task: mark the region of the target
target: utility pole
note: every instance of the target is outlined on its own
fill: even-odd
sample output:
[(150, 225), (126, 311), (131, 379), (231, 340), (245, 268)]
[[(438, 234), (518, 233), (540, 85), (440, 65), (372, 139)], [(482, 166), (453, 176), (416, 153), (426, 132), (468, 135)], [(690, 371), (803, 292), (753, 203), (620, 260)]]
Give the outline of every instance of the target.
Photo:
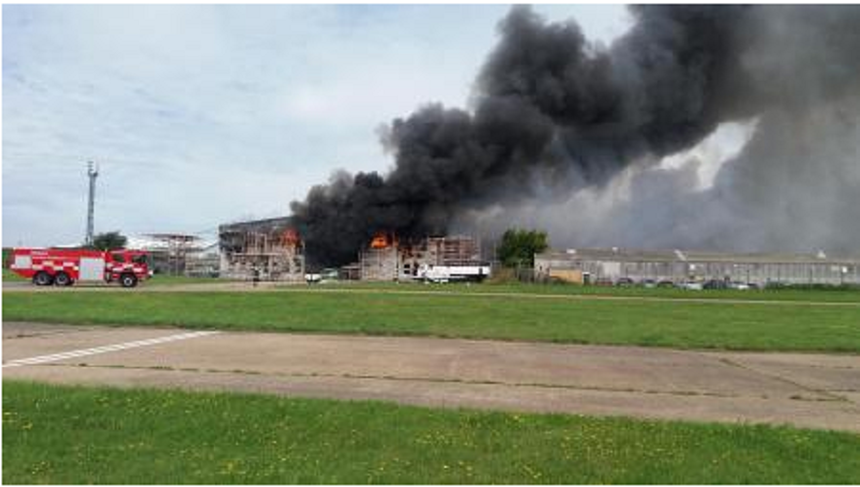
[(98, 173), (98, 167), (92, 161), (88, 161), (88, 169), (87, 173), (89, 178), (89, 194), (88, 203), (87, 222), (86, 237), (85, 242), (88, 247), (94, 244), (94, 210), (95, 188), (95, 184)]

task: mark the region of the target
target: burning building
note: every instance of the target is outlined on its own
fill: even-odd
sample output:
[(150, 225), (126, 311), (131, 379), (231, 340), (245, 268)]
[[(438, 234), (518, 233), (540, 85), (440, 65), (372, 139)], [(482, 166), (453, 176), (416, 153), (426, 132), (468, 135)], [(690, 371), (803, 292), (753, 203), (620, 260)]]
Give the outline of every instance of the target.
[(359, 280), (382, 281), (398, 280), (402, 270), (402, 262), (400, 248), (396, 239), (392, 234), (378, 233), (371, 241), (368, 247), (359, 253)]
[(300, 236), (292, 226), (290, 217), (268, 219), (227, 224), (219, 226), (219, 245), (221, 258), (220, 277), (239, 279), (247, 279), (258, 278), (264, 280), (289, 281), (300, 281), (304, 279), (305, 269), (304, 246)]
[(426, 278), (429, 271), (435, 268), (445, 268), (449, 279), (480, 279), (489, 275), (489, 269), (481, 260), (480, 249), (476, 239), (466, 236), (442, 236), (417, 239), (400, 240), (392, 233), (380, 232), (373, 237), (367, 248), (359, 253), (359, 279), (371, 281), (394, 281)]

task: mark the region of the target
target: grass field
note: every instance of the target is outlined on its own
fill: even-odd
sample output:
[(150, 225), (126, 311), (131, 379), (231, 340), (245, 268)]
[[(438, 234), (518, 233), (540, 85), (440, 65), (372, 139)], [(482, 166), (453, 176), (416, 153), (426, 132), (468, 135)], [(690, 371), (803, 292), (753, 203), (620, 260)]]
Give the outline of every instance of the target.
[(518, 294), (635, 297), (701, 300), (705, 299), (742, 300), (840, 302), (853, 302), (860, 303), (860, 289), (846, 288), (816, 289), (812, 290), (802, 289), (725, 290), (690, 291), (677, 288), (613, 287), (571, 285), (567, 284), (499, 283), (472, 285), (460, 283), (423, 285), (416, 283), (378, 283), (351, 282), (347, 283), (327, 283), (318, 287), (322, 289), (337, 290), (372, 290), (425, 291), (479, 294), (513, 293)]
[[(313, 287), (328, 290), (373, 290), (424, 291), (478, 294), (491, 294), (504, 293), (550, 295), (581, 295), (686, 299), (700, 300), (705, 299), (846, 302), (860, 302), (860, 289), (847, 287), (843, 288), (838, 287), (817, 289), (794, 289), (790, 288), (755, 290), (721, 290), (691, 291), (675, 288), (618, 287), (584, 286), (564, 284), (540, 284), (509, 282), (501, 283), (487, 283), (476, 285), (459, 283), (422, 285), (418, 283), (358, 282), (331, 282)], [(178, 276), (159, 274), (141, 284), (142, 287), (159, 287), (166, 286), (223, 283), (231, 282), (231, 280), (215, 278)], [(3, 268), (3, 281), (22, 281), (26, 280), (8, 269)], [(296, 286), (284, 286), (292, 289)]]
[(346, 402), (279, 398), (271, 396), (61, 387), (5, 380), (3, 395), (3, 482), (51, 484), (304, 483), (683, 483), (687, 484), (750, 483), (761, 484), (860, 483), (860, 435), (764, 426), (742, 426), (452, 410), (437, 410), (375, 402)]
[(142, 286), (166, 286), (177, 285), (200, 284), (207, 284), (223, 282), (231, 282), (222, 279), (207, 277), (191, 277), (179, 275), (174, 276), (170, 275), (163, 275), (159, 274), (139, 285)]
[(433, 294), (390, 293), (376, 289), (349, 292), (283, 291), (259, 292), (134, 292), (96, 293), (90, 292), (4, 293), (3, 320), (97, 324), (172, 325), (193, 328), (437, 336), (678, 347), (763, 350), (860, 351), (860, 306), (769, 303), (728, 303), (669, 301), (544, 298), (528, 295), (505, 296), (451, 293)]

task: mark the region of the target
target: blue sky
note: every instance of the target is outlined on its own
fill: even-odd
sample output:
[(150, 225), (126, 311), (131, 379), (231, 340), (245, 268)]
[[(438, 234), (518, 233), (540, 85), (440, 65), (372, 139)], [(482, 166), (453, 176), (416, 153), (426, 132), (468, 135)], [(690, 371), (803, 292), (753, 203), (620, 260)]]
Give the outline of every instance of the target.
[[(196, 233), (232, 220), (287, 215), (290, 200), (302, 198), (311, 185), (325, 182), (334, 169), (385, 171), (393, 163), (378, 142), (377, 128), (429, 101), (467, 107), (473, 78), (496, 39), (495, 25), (507, 12), (508, 6), (308, 6), (286, 5), (244, 6), (166, 5), (144, 6), (3, 5), (3, 245), (48, 245), (80, 242), (85, 227), (87, 159), (96, 160), (101, 168), (97, 191), (96, 231), (120, 230), (127, 234), (170, 231)], [(576, 18), (589, 38), (606, 43), (626, 30), (629, 20), (623, 7), (608, 5), (573, 6), (543, 5), (534, 8), (552, 20)]]

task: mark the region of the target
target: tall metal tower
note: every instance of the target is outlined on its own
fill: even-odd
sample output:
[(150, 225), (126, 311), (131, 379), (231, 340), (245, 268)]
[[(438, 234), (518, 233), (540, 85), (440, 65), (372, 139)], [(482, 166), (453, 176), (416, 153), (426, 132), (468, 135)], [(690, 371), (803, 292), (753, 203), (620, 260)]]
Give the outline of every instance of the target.
[(98, 173), (98, 167), (92, 161), (88, 161), (88, 169), (87, 173), (89, 178), (89, 196), (88, 201), (87, 224), (85, 244), (88, 246), (92, 245), (94, 241), (94, 210), (95, 188), (95, 184)]

